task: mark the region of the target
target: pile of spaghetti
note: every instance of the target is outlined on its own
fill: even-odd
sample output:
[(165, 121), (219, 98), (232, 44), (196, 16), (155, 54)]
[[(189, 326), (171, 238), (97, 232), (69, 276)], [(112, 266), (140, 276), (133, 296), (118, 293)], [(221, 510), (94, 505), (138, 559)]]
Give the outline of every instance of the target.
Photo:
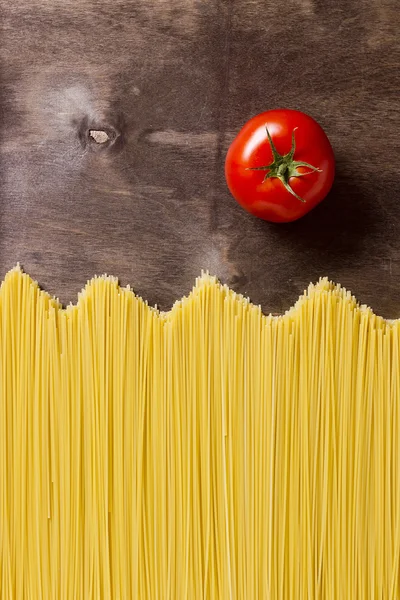
[(111, 278), (96, 278), (87, 284), (76, 305), (63, 309), (17, 268), (7, 274), (0, 291), (0, 599), (145, 600), (383, 599), (399, 598), (400, 522), (400, 402), (399, 323), (385, 321), (357, 303), (348, 292), (324, 279), (314, 286), (282, 317), (264, 316), (260, 309), (204, 273), (189, 296), (176, 303), (169, 313), (159, 313)]

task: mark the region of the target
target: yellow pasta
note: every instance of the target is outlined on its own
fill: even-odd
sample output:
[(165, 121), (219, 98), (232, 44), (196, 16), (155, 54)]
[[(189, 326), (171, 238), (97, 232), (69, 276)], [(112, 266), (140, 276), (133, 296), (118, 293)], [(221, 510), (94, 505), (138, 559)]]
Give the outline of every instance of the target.
[(121, 600), (351, 600), (400, 598), (400, 416), (399, 321), (386, 321), (359, 304), (346, 290), (323, 279), (305, 293), (291, 310), (281, 317), (264, 316), (259, 308), (204, 273), (197, 281), (193, 291), (166, 313), (157, 312), (110, 276), (90, 280), (75, 305), (63, 309), (17, 267), (7, 274), (0, 290), (0, 599)]

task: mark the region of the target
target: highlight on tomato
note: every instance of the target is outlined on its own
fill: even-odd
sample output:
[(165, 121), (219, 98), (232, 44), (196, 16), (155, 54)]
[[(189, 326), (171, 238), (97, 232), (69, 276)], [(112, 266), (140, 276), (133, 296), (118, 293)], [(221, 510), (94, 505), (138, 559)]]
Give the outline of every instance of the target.
[(225, 162), (225, 174), (228, 187), (233, 196), (242, 207), (254, 215), (270, 222), (289, 222), (299, 219), (311, 210), (323, 200), (331, 189), (335, 172), (335, 162), (333, 150), (327, 136), (322, 128), (313, 118), (297, 110), (278, 109), (264, 112), (254, 117), (247, 122), (230, 145)]

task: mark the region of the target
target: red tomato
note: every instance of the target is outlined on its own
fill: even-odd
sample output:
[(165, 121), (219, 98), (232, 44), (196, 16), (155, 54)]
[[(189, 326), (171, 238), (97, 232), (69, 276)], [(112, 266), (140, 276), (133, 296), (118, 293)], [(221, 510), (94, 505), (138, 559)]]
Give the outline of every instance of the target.
[(334, 154), (328, 138), (318, 123), (309, 116), (299, 111), (284, 109), (268, 111), (260, 114), (248, 121), (231, 144), (226, 157), (225, 170), (226, 180), (231, 193), (240, 205), (251, 213), (263, 219), (274, 222), (287, 222), (296, 220), (307, 213), (325, 198), (333, 183), (335, 167)]

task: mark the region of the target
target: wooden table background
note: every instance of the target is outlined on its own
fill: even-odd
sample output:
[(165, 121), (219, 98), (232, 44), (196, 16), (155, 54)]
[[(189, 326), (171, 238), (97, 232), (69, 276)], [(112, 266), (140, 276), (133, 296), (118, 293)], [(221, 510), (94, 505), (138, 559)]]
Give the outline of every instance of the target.
[[(309, 283), (324, 274), (350, 288), (359, 300), (386, 317), (400, 317), (400, 153), (399, 130), (400, 53), (399, 44), (400, 14), (398, 0), (202, 0), (1, 0), (0, 65), (1, 148), (0, 157), (0, 277), (18, 261), (40, 285), (66, 303), (75, 299), (88, 278), (105, 272), (118, 276), (122, 284), (130, 283), (138, 294), (165, 309), (189, 290), (204, 267), (238, 291), (247, 294), (266, 311), (280, 312), (288, 308)], [(337, 176), (332, 190), (325, 202), (301, 221), (287, 225), (271, 225), (246, 214), (231, 197), (225, 186), (223, 163), (228, 144), (247, 119), (260, 112), (277, 106), (303, 110), (319, 121), (329, 135), (337, 158)], [(87, 132), (93, 128), (107, 131), (109, 142), (98, 145)]]

